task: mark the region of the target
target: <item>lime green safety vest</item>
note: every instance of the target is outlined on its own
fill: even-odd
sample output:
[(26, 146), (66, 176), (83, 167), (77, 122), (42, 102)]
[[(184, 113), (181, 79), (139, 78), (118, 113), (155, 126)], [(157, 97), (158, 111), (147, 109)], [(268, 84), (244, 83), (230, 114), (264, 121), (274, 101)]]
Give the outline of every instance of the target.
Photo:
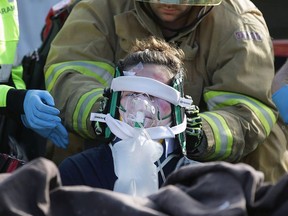
[[(8, 90), (14, 87), (18, 89), (25, 89), (25, 84), (22, 79), (22, 75), (23, 71), (22, 66), (14, 66), (15, 58), (17, 55), (17, 46), (19, 38), (19, 28), (18, 15), (17, 4), (16, 0), (0, 0), (0, 107), (6, 107), (6, 98)], [(12, 75), (12, 82), (8, 80)]]

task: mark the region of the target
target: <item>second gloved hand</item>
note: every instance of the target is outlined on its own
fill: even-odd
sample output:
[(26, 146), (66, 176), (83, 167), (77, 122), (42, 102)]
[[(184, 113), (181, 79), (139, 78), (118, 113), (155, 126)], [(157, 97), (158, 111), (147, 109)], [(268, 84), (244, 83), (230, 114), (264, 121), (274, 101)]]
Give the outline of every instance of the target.
[[(104, 88), (103, 96), (102, 96), (98, 98), (95, 104), (97, 104), (97, 111), (95, 112), (102, 114), (100, 113), (106, 114), (110, 112), (109, 107), (110, 107), (111, 89), (107, 88), (105, 90)], [(92, 126), (96, 135), (96, 139), (100, 141), (101, 142), (109, 142), (110, 138), (111, 138), (112, 134), (108, 135), (106, 133), (107, 124), (99, 121), (93, 121), (92, 124)]]
[(55, 106), (53, 98), (48, 91), (38, 90), (28, 90), (24, 99), (24, 104), (23, 104), (25, 119), (24, 119), (22, 114), (22, 120), (25, 126), (32, 129), (43, 129), (52, 128), (56, 127), (56, 124), (61, 122), (61, 120), (59, 116), (60, 112), (57, 108), (53, 107)]
[(199, 115), (199, 110), (198, 106), (194, 105), (191, 105), (191, 106), (185, 109), (185, 111), (187, 118), (186, 137), (186, 148), (187, 154), (191, 153), (192, 152), (201, 144), (203, 136), (202, 125), (202, 120), (200, 116)]

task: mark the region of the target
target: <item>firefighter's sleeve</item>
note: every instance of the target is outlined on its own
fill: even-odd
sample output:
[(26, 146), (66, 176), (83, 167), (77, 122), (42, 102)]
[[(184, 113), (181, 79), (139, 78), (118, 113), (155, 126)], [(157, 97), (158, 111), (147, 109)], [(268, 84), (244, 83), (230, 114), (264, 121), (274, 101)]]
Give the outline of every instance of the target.
[(204, 146), (194, 155), (194, 159), (205, 161), (216, 160), (223, 160), (232, 162), (236, 162), (257, 148), (269, 134), (276, 121), (277, 115), (277, 111), (271, 100), (271, 85), (274, 74), (273, 53), (271, 40), (267, 29), (262, 18), (259, 16), (247, 13), (243, 15), (243, 21), (239, 27), (226, 33), (231, 35), (218, 44), (218, 48), (215, 51), (211, 50), (211, 56), (215, 61), (217, 68), (212, 74), (212, 85), (204, 89), (204, 99), (207, 105), (208, 111), (201, 113), (206, 142), (202, 143)]
[[(71, 132), (73, 132), (87, 139), (95, 137), (95, 133), (91, 125), (90, 116), (90, 112), (97, 112), (99, 105), (98, 101), (101, 99), (104, 88), (109, 86), (114, 75), (114, 65), (113, 61), (114, 57), (112, 44), (116, 42), (113, 40), (109, 41), (109, 33), (106, 29), (106, 25), (111, 25), (100, 18), (93, 12), (94, 8), (87, 2), (80, 2), (74, 7), (72, 11), (60, 32), (58, 33), (53, 42), (45, 66), (45, 82), (47, 90), (51, 93), (55, 100), (56, 107), (61, 111), (60, 115), (66, 128)], [(87, 10), (91, 12), (87, 14)]]
[[(48, 70), (46, 74), (46, 80), (47, 90), (50, 91), (55, 100), (56, 107), (62, 111), (60, 115), (66, 127), (71, 131), (75, 132), (85, 138), (94, 138), (95, 136), (90, 120), (90, 113), (98, 111), (100, 104), (100, 100), (103, 95), (103, 89), (109, 85), (113, 76), (114, 68), (101, 62), (77, 61), (68, 62), (52, 65)], [(60, 68), (64, 66), (61, 70)]]

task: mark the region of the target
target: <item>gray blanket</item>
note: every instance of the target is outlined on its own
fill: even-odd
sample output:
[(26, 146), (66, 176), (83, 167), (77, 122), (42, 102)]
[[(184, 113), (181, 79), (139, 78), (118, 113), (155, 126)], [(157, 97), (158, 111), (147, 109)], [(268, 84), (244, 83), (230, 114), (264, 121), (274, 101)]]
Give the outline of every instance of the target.
[(165, 183), (158, 192), (147, 197), (143, 198), (130, 196), (106, 190), (93, 188), (85, 186), (62, 186), (57, 167), (53, 162), (43, 158), (39, 158), (32, 161), (10, 174), (0, 174), (0, 191), (1, 195), (0, 204), (0, 214), (5, 216), (16, 215), (26, 216), (30, 215), (37, 216), (47, 215), (56, 216), (71, 216), (78, 215), (89, 216), (95, 215), (100, 216), (104, 215), (123, 216), (166, 215), (185, 216), (189, 215), (230, 216), (254, 215), (259, 216), (284, 216), (288, 215), (288, 176), (284, 176), (277, 184), (273, 185), (263, 182), (263, 174), (244, 164), (240, 164), (234, 165), (223, 162), (215, 162), (191, 165), (182, 168), (171, 174)]

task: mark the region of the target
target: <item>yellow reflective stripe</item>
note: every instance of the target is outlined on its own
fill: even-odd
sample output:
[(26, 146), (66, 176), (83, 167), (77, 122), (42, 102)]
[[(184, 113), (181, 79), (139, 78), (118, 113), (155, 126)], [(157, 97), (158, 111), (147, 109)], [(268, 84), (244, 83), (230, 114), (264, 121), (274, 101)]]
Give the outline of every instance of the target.
[(0, 107), (6, 107), (7, 103), (6, 105), (7, 96), (7, 92), (9, 91), (9, 89), (13, 88), (13, 87), (6, 85), (0, 85), (0, 93), (1, 91), (0, 98)]
[(250, 108), (253, 111), (260, 121), (265, 129), (267, 135), (269, 134), (273, 126), (276, 121), (276, 117), (270, 108), (268, 107), (264, 104), (250, 97), (243, 95), (234, 93), (210, 91), (210, 92), (205, 93), (204, 97), (209, 109), (210, 110), (214, 110), (223, 107), (228, 106), (232, 106), (238, 104), (244, 104)]
[(110, 84), (110, 83), (114, 76), (114, 67), (108, 64), (103, 62), (81, 61), (70, 61), (72, 62), (67, 62), (51, 65), (45, 74), (45, 78), (47, 90), (50, 91), (54, 85), (59, 76), (61, 75), (63, 71), (68, 70), (75, 70), (81, 73), (89, 76), (94, 78), (98, 81), (105, 86), (111, 85)]
[(201, 118), (203, 118), (209, 124), (212, 129), (214, 135), (215, 143), (215, 149), (214, 153), (207, 158), (209, 160), (215, 159), (220, 160), (227, 158), (228, 158), (232, 151), (233, 140), (233, 136), (231, 130), (230, 130), (228, 125), (225, 120), (222, 116), (216, 113), (208, 112), (204, 112), (200, 114)]
[(92, 138), (89, 134), (86, 125), (86, 121), (88, 117), (89, 119), (90, 112), (92, 108), (92, 107), (100, 96), (102, 96), (103, 92), (103, 89), (95, 89), (92, 91), (88, 92), (82, 96), (77, 104), (76, 108), (73, 114), (73, 126), (74, 130), (78, 132), (84, 137), (88, 137)]
[(26, 89), (26, 85), (22, 78), (23, 76), (23, 70), (22, 66), (17, 66), (19, 67), (13, 67), (12, 70), (12, 78), (14, 83), (16, 87), (16, 89)]
[(17, 5), (16, 1), (1, 1), (0, 8), (0, 30), (1, 28), (0, 35), (0, 64), (13, 64), (17, 48), (19, 37), (19, 29), (18, 14)]
[(17, 50), (17, 47), (18, 41), (8, 41), (4, 42), (0, 40), (0, 49), (1, 53), (0, 64), (13, 64), (14, 62), (14, 57)]

